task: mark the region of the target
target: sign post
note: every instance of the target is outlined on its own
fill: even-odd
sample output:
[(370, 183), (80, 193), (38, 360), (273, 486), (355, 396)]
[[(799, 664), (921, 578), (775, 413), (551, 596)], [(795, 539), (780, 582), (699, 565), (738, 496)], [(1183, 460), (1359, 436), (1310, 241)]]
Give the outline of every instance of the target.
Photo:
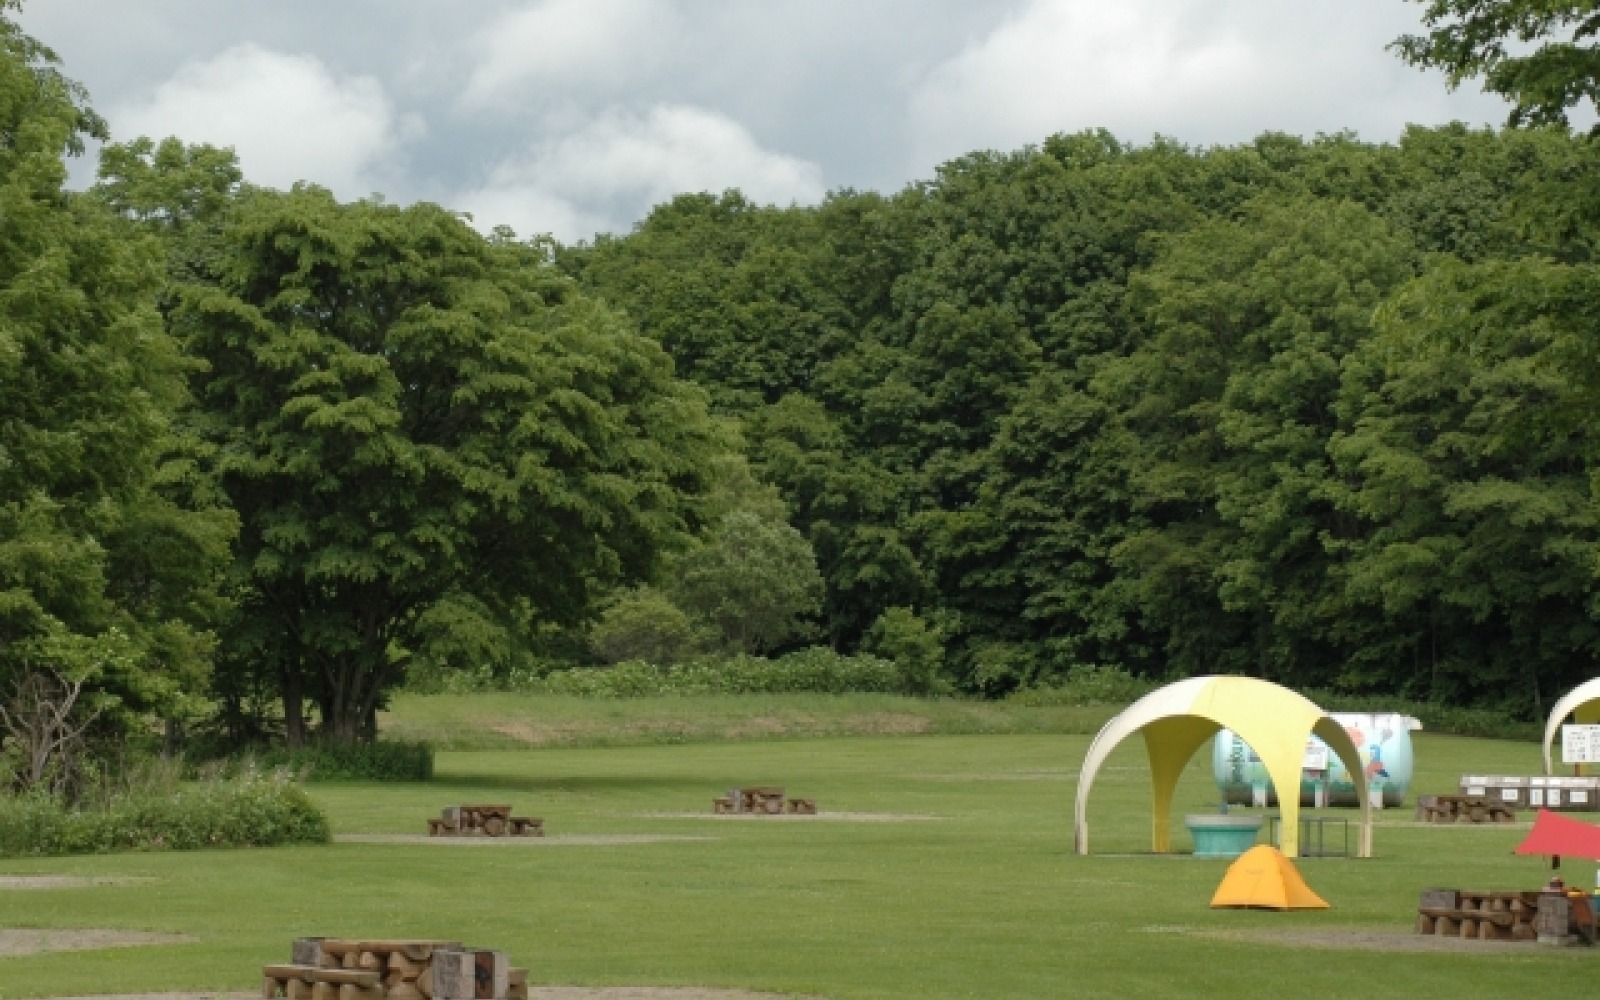
[(1577, 765), (1593, 763), (1600, 763), (1600, 725), (1586, 724), (1567, 724), (1562, 726), (1562, 763)]

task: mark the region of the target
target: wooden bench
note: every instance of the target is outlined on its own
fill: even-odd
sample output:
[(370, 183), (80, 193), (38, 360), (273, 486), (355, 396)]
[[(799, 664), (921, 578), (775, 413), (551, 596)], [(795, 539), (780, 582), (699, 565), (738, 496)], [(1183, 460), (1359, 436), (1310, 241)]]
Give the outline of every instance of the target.
[(1516, 808), (1502, 802), (1496, 802), (1485, 796), (1469, 795), (1419, 795), (1416, 804), (1416, 819), (1430, 823), (1506, 823), (1516, 821)]
[(509, 822), (509, 836), (526, 836), (541, 837), (545, 835), (543, 818), (538, 817), (510, 817)]
[(787, 812), (792, 814), (813, 815), (817, 813), (816, 800), (811, 798), (789, 798), (786, 804)]
[(463, 805), (444, 808), (440, 817), (427, 819), (429, 836), (544, 836), (544, 820), (539, 817), (512, 817), (510, 805)]
[(281, 996), (290, 1000), (384, 1000), (385, 994), (378, 971), (367, 969), (350, 969), (288, 964), (263, 966), (262, 997), (266, 1000)]

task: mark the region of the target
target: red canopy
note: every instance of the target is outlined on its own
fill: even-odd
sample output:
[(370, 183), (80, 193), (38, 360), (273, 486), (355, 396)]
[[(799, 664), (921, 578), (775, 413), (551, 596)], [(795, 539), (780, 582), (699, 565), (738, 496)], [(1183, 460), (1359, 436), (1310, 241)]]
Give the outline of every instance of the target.
[(1541, 808), (1526, 839), (1514, 849), (1514, 853), (1577, 857), (1600, 860), (1600, 827), (1568, 818), (1560, 814)]

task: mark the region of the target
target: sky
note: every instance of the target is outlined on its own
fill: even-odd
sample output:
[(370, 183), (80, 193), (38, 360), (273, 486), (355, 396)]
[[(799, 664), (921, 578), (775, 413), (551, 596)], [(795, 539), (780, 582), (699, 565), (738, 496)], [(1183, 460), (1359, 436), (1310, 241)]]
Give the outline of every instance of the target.
[[(1057, 133), (1103, 127), (1135, 145), (1159, 135), (1197, 146), (1247, 142), (1267, 130), (1308, 136), (1349, 130), (1370, 141), (1394, 142), (1407, 124), (1500, 124), (1507, 106), (1470, 84), (1451, 94), (1439, 74), (1411, 69), (1384, 47), (1399, 35), (1420, 31), (1421, 4), (1404, 0), (136, 0), (26, 0), (19, 22), (60, 56), (67, 74), (85, 85), (116, 140), (168, 136), (235, 148), (248, 180), (276, 188), (310, 180), (349, 200), (380, 193), (391, 203), (431, 200), (469, 214), (482, 230), (504, 223), (524, 237), (549, 232), (566, 243), (629, 230), (654, 206), (682, 192), (740, 190), (759, 203), (807, 205), (839, 189), (892, 191), (933, 176), (938, 164), (975, 150), (1016, 150)], [(92, 158), (74, 166), (75, 184), (93, 180)]]

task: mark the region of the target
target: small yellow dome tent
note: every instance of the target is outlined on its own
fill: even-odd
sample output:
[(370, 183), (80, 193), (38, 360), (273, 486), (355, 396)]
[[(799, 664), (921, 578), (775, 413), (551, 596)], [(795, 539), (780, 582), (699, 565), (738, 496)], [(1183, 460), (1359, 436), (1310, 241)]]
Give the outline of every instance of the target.
[(1278, 910), (1329, 908), (1329, 904), (1309, 888), (1291, 861), (1282, 853), (1271, 845), (1259, 844), (1247, 851), (1231, 864), (1210, 903), (1211, 908), (1258, 908)]
[(1592, 724), (1600, 722), (1600, 677), (1586, 682), (1569, 692), (1558, 701), (1548, 716), (1543, 745), (1543, 752), (1545, 775), (1553, 774), (1551, 750), (1551, 743), (1570, 714), (1578, 724)]
[[(1115, 747), (1137, 731), (1143, 734), (1152, 775), (1153, 830), (1152, 849), (1160, 854), (1171, 851), (1170, 807), (1180, 773), (1193, 754), (1220, 729), (1227, 728), (1239, 735), (1261, 759), (1278, 791), (1281, 812), (1280, 847), (1289, 858), (1299, 856), (1299, 789), (1306, 745), (1311, 733), (1321, 737), (1353, 776), (1365, 773), (1358, 751), (1344, 727), (1313, 703), (1297, 693), (1267, 681), (1241, 676), (1203, 676), (1175, 682), (1139, 699), (1105, 725), (1092, 742), (1080, 770), (1075, 807), (1075, 838), (1077, 854), (1088, 854), (1088, 799), (1098, 770)], [(1371, 820), (1369, 790), (1365, 782), (1355, 782), (1360, 811), (1359, 857), (1371, 856)]]

